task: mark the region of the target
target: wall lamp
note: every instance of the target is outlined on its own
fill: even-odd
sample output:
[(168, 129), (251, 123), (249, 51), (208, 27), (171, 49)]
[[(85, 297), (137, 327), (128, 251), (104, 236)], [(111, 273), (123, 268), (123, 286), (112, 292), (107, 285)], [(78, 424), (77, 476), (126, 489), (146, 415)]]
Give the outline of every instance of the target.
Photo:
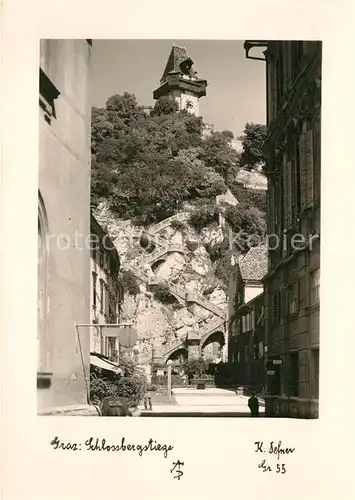
[[(243, 46), (246, 54), (246, 58), (249, 59), (257, 60), (266, 61), (266, 54), (268, 45), (268, 41), (262, 40), (256, 41), (258, 40), (246, 40)], [(250, 50), (257, 47), (258, 48), (265, 48), (265, 51), (263, 51), (264, 58), (251, 56), (249, 54)]]

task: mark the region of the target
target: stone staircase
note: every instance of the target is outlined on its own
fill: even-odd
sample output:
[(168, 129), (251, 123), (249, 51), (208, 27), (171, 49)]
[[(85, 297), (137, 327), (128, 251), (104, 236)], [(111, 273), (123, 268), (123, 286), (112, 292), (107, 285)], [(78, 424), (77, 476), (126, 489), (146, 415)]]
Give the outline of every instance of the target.
[(137, 267), (132, 265), (126, 264), (122, 267), (126, 270), (127, 270), (131, 271), (134, 276), (141, 281), (148, 285), (157, 285), (158, 283), (157, 279), (153, 276), (148, 276), (144, 271)]
[(205, 340), (211, 335), (217, 331), (224, 330), (225, 320), (221, 318), (218, 318), (208, 323), (200, 332), (201, 340), (199, 345), (203, 346)]
[[(185, 250), (181, 244), (171, 244), (156, 233), (170, 226), (173, 221), (185, 222), (189, 220), (189, 213), (181, 212), (154, 225), (143, 233), (158, 247), (146, 258), (139, 268), (132, 265), (126, 264), (123, 268), (129, 269), (136, 278), (148, 285), (157, 285), (158, 282), (153, 273), (150, 276), (148, 272), (144, 270), (144, 266), (149, 266), (161, 259), (168, 253), (177, 252), (185, 254)], [(217, 316), (217, 318), (211, 321), (199, 332), (200, 342), (201, 347), (208, 336), (221, 329), (224, 331), (225, 318), (226, 316), (225, 311), (205, 298), (201, 295), (194, 293), (189, 293), (183, 288), (168, 281), (169, 290), (174, 297), (178, 300), (181, 305), (188, 303), (195, 303)], [(174, 351), (181, 347), (185, 346), (186, 340), (180, 338), (166, 345), (160, 354), (161, 358), (166, 360)]]
[(148, 265), (150, 265), (157, 261), (162, 259), (169, 253), (171, 253), (176, 252), (185, 254), (185, 250), (181, 247), (183, 246), (176, 244), (170, 244), (162, 248), (158, 248), (158, 249), (149, 254), (148, 258), (144, 260), (144, 265), (150, 264)]
[[(157, 246), (164, 248), (171, 246), (172, 245), (163, 238), (157, 234), (148, 229), (149, 230), (144, 230), (143, 234)], [(181, 250), (184, 251), (183, 247), (182, 245), (178, 245)]]
[(202, 296), (197, 294), (191, 294), (187, 293), (186, 296), (186, 301), (189, 303), (193, 302), (208, 310), (221, 318), (225, 318), (225, 311), (224, 311), (217, 306), (211, 302), (207, 300)]
[(169, 343), (165, 345), (161, 352), (161, 357), (164, 361), (165, 360), (175, 351), (179, 348), (181, 347), (181, 348), (185, 347), (185, 343), (186, 343), (185, 339), (183, 339), (179, 338), (174, 341)]
[(182, 212), (174, 215), (152, 226), (149, 230), (150, 233), (155, 234), (160, 231), (170, 226), (173, 221), (185, 222), (189, 220), (190, 216), (191, 215), (187, 212)]
[(186, 299), (186, 291), (182, 288), (170, 282), (168, 282), (169, 288), (170, 288), (170, 292), (180, 301), (182, 301), (185, 305)]

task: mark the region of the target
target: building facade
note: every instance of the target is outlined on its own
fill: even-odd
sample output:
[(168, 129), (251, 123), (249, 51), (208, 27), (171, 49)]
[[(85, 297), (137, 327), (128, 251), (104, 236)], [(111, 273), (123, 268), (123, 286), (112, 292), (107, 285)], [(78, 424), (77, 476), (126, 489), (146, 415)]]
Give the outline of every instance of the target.
[(88, 104), (88, 84), (91, 55), (91, 42), (87, 40), (51, 40), (41, 40), (40, 50), (39, 135), (39, 177), (38, 240), (39, 245), (38, 266), (38, 361), (37, 372), (38, 414), (95, 414), (96, 410), (89, 403), (90, 332), (88, 328), (77, 328), (76, 324), (88, 324), (90, 320), (90, 253), (85, 243), (90, 231), (90, 143), (90, 110)]
[(265, 299), (263, 279), (267, 271), (267, 257), (266, 248), (262, 246), (251, 248), (247, 254), (234, 265), (230, 276), (229, 293), (229, 334), (228, 361), (233, 382), (247, 390), (260, 392), (265, 383), (265, 318), (264, 303)]
[(267, 112), (268, 132), (266, 144), (268, 185), (268, 221), (269, 245), (268, 272), (265, 282), (265, 301), (266, 339), (268, 360), (267, 367), (267, 390), (269, 394), (266, 404), (266, 415), (273, 416), (311, 418), (318, 418), (319, 370), (319, 300), (320, 266), (320, 185), (321, 143), (321, 66), (322, 46), (320, 41), (284, 41), (252, 42), (245, 43), (247, 52), (257, 45), (265, 48), (267, 79)]
[(192, 69), (193, 61), (188, 55), (185, 48), (174, 45), (172, 49), (169, 57), (162, 77), (160, 81), (160, 85), (153, 93), (154, 100), (164, 96), (171, 96), (177, 102), (179, 110), (185, 110), (199, 117), (199, 99), (206, 95), (207, 81), (202, 79), (198, 78), (196, 72)]
[[(90, 260), (91, 266), (91, 291), (90, 295), (91, 307), (91, 319), (90, 323), (99, 325), (108, 324), (115, 324), (119, 323), (121, 307), (123, 300), (123, 289), (119, 279), (120, 265), (120, 259), (116, 248), (110, 237), (103, 229), (95, 218), (91, 213), (91, 256)], [(112, 361), (118, 361), (119, 355), (119, 340), (117, 336), (107, 336), (111, 330), (107, 328), (104, 334), (101, 327), (91, 327), (91, 344), (90, 349), (92, 353), (97, 353), (105, 356)]]

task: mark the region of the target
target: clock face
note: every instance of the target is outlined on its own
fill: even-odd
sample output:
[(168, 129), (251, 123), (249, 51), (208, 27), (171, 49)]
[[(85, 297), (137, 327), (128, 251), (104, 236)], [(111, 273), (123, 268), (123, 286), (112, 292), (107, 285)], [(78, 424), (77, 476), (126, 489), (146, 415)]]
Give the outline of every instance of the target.
[(181, 97), (182, 99), (182, 109), (185, 109), (190, 112), (196, 115), (197, 117), (199, 108), (198, 103), (198, 98), (194, 96), (184, 94), (183, 93)]

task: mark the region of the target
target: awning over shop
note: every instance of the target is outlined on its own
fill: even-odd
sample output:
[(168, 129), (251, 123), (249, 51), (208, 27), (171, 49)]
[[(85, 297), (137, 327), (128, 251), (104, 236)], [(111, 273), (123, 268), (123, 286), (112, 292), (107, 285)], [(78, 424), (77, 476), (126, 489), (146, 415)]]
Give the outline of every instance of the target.
[(90, 356), (90, 364), (98, 368), (104, 369), (105, 370), (110, 371), (118, 375), (122, 375), (123, 371), (119, 366), (100, 356), (94, 355), (96, 354), (91, 353)]

